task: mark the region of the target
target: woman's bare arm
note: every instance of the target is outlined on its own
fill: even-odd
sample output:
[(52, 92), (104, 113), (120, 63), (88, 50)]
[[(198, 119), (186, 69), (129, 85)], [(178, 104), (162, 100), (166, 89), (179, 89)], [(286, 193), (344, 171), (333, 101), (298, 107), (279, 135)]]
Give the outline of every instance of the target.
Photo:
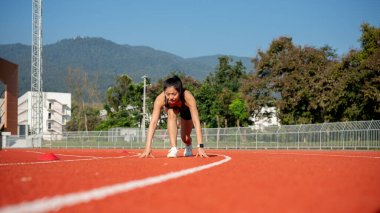
[(140, 157), (153, 157), (152, 152), (152, 148), (151, 150), (153, 136), (159, 119), (162, 107), (164, 106), (164, 93), (161, 93), (160, 95), (156, 97), (154, 104), (152, 115), (149, 126), (146, 139), (146, 144), (144, 152), (140, 154)]
[[(199, 115), (197, 107), (195, 98), (194, 97), (191, 93), (191, 92), (186, 90), (184, 95), (186, 104), (189, 107), (193, 123), (196, 133), (197, 143), (199, 144), (203, 144), (202, 130), (201, 127)], [(198, 147), (198, 151), (197, 156), (204, 157), (208, 157), (203, 148)]]

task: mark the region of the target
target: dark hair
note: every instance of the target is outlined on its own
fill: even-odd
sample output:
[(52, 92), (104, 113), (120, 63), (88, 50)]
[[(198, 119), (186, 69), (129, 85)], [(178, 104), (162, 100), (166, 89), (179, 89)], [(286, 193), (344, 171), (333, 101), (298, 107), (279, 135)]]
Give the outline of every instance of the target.
[(171, 77), (166, 80), (165, 79), (164, 86), (164, 90), (169, 87), (173, 87), (179, 92), (182, 97), (184, 90), (181, 79), (178, 76), (174, 75), (175, 76)]

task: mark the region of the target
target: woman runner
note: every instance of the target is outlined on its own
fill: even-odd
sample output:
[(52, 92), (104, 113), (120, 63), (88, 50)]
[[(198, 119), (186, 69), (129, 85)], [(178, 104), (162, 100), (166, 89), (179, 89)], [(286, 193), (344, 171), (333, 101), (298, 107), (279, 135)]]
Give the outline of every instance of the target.
[(195, 99), (191, 92), (183, 88), (181, 80), (178, 76), (174, 76), (167, 79), (164, 83), (164, 91), (156, 97), (150, 124), (147, 133), (145, 150), (139, 156), (142, 158), (149, 157), (153, 157), (152, 152), (152, 140), (159, 118), (161, 110), (164, 109), (167, 114), (167, 126), (171, 148), (166, 156), (169, 158), (174, 158), (178, 156), (177, 141), (177, 115), (179, 112), (181, 119), (181, 139), (185, 144), (185, 148), (183, 154), (185, 157), (193, 155), (192, 150), (192, 139), (190, 134), (194, 126), (195, 127), (197, 142), (197, 152), (196, 156), (204, 157), (208, 157), (204, 149), (202, 138), (202, 133), (200, 121)]

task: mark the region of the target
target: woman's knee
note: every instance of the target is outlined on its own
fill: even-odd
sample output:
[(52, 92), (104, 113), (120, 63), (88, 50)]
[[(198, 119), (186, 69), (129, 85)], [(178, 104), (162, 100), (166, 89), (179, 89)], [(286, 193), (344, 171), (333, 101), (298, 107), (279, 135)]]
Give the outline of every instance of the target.
[(181, 138), (184, 143), (189, 145), (190, 143), (191, 145), (192, 139), (191, 141), (191, 136), (186, 134), (181, 134)]
[(173, 111), (175, 110), (168, 110), (167, 112), (168, 120), (173, 120), (177, 119), (177, 116), (175, 112)]

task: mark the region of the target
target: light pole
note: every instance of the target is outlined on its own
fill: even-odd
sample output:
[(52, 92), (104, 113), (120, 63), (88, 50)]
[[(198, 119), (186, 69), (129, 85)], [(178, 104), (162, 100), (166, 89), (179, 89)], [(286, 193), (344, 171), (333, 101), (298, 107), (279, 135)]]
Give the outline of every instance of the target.
[(42, 64), (43, 60), (42, 53), (43, 49), (42, 40), (42, 0), (32, 0), (32, 38), (31, 77), (31, 108), (31, 129), (33, 136), (43, 132), (43, 80), (42, 76), (43, 72), (43, 66)]
[(143, 115), (141, 126), (142, 136), (143, 143), (145, 141), (146, 135), (146, 127), (145, 123), (146, 121), (146, 78), (149, 76), (145, 75), (141, 77), (144, 79), (143, 94), (143, 111), (142, 115)]

